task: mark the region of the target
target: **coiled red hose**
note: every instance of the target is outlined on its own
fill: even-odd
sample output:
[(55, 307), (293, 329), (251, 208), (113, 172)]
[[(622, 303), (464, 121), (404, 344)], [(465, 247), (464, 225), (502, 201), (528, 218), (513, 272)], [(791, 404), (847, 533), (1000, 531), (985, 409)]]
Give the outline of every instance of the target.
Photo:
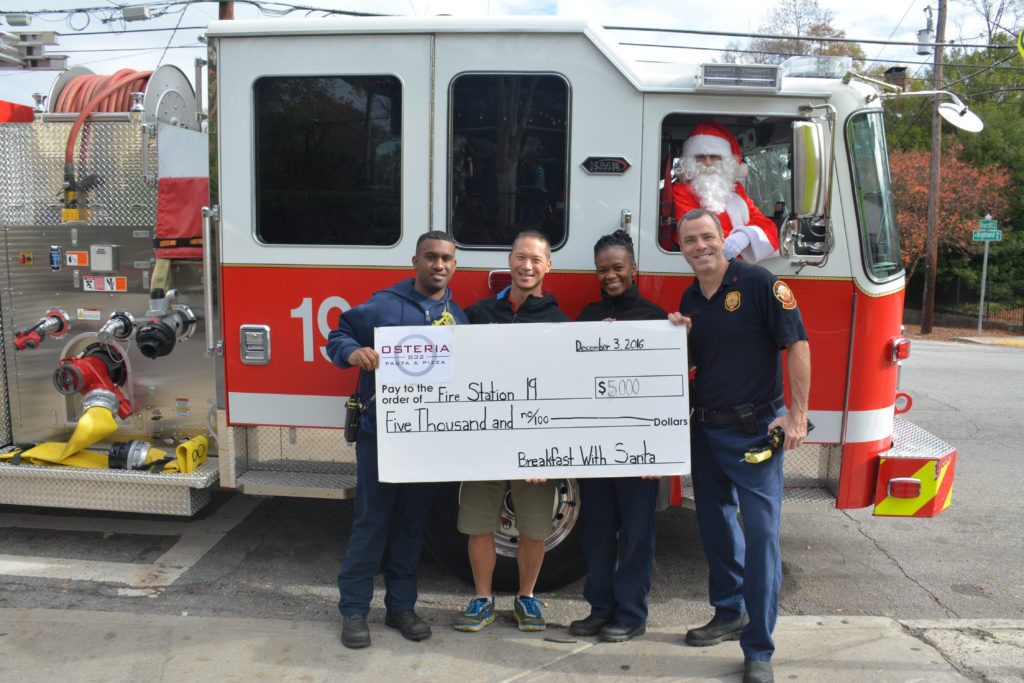
[(135, 74), (134, 78), (128, 79), (91, 109), (92, 111), (107, 112), (121, 112), (130, 110), (132, 102), (130, 93), (134, 91), (144, 91), (151, 72), (137, 72), (132, 69), (123, 69), (110, 76), (88, 74), (75, 77), (64, 87), (58, 97), (54, 111), (58, 113), (73, 113), (82, 112), (93, 96), (130, 74)]
[(72, 165), (74, 147), (78, 134), (86, 118), (93, 112), (127, 112), (132, 105), (131, 92), (144, 91), (153, 72), (149, 71), (138, 72), (132, 69), (122, 69), (111, 76), (83, 75), (75, 77), (62, 89), (54, 108), (57, 113), (79, 113), (69, 134), (65, 155), (65, 165)]

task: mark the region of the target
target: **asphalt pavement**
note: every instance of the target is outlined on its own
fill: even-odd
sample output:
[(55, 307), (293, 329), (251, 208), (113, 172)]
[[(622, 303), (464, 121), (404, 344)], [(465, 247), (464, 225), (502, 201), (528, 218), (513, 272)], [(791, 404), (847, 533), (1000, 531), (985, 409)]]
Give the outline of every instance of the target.
[[(507, 609), (500, 609), (497, 621), (477, 634), (452, 630), (453, 613), (421, 602), (418, 612), (434, 625), (431, 639), (413, 643), (383, 624), (383, 610), (376, 605), (369, 618), (373, 645), (365, 650), (348, 650), (340, 644), (340, 623), (300, 620), (176, 616), (122, 612), (17, 608), (0, 609), (0, 679), (26, 681), (301, 681), (544, 681), (609, 680), (740, 681), (743, 657), (736, 641), (695, 649), (681, 643), (687, 626), (665, 616), (644, 635), (626, 643), (605, 643), (570, 635), (565, 627), (569, 616), (581, 607), (562, 600), (545, 610), (550, 626), (546, 632), (519, 632)], [(849, 617), (832, 615), (780, 617), (775, 633), (777, 651), (773, 662), (776, 681), (1019, 681), (1024, 679), (1024, 623), (1006, 620), (900, 621), (883, 617)]]

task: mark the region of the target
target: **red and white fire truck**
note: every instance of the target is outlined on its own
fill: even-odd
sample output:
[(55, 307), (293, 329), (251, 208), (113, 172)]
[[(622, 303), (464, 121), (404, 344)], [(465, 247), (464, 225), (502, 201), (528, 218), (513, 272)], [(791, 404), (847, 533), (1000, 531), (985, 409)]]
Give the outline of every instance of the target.
[[(550, 236), (554, 268), (545, 283), (571, 318), (598, 295), (591, 248), (600, 235), (625, 227), (635, 239), (641, 293), (672, 311), (692, 277), (671, 239), (671, 219), (663, 201), (667, 169), (696, 122), (711, 117), (735, 133), (750, 169), (745, 189), (765, 214), (778, 217), (782, 247), (763, 264), (791, 287), (802, 310), (813, 356), (809, 443), (786, 455), (786, 500), (788, 504), (859, 509), (873, 504), (877, 514), (931, 516), (949, 506), (956, 450), (900, 417), (911, 401), (897, 389), (900, 362), (910, 349), (900, 330), (905, 286), (887, 159), (881, 102), (899, 89), (851, 74), (842, 58), (802, 58), (778, 65), (685, 64), (638, 59), (608, 31), (586, 22), (554, 18), (391, 18), (213, 22), (207, 31), (208, 59), (196, 65), (208, 73), (208, 116), (188, 79), (175, 67), (103, 77), (78, 67), (59, 75), (47, 97), (40, 96), (31, 121), (0, 123), (0, 226), (3, 230), (3, 350), (0, 503), (191, 515), (218, 485), (244, 494), (346, 498), (354, 493), (354, 456), (339, 430), (356, 375), (331, 365), (323, 349), (340, 313), (409, 274), (415, 239), (426, 230), (447, 230), (458, 243), (455, 300), (469, 305), (507, 283), (506, 253), (513, 234), (534, 227)], [(565, 581), (583, 570), (574, 526), (579, 513), (574, 482), (561, 485), (542, 583)], [(439, 500), (428, 544), (446, 564), (464, 568), (465, 544), (450, 522), (459, 486), (452, 483)], [(205, 436), (211, 455), (156, 472), (147, 463)], [(79, 468), (31, 460), (29, 445), (53, 441), (51, 463), (79, 448), (100, 454)], [(666, 503), (679, 504), (689, 497), (686, 478), (665, 487)], [(517, 545), (513, 509), (498, 549), (509, 557)], [(951, 119), (966, 114), (957, 100), (946, 106)]]

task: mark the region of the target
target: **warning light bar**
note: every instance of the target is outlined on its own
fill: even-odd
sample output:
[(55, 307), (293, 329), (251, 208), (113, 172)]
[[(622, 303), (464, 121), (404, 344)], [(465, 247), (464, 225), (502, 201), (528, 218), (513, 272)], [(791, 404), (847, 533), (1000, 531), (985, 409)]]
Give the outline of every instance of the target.
[(895, 362), (909, 358), (910, 352), (910, 340), (904, 337), (891, 339), (891, 358), (893, 362)]
[(920, 496), (922, 487), (921, 481), (915, 478), (909, 477), (891, 478), (888, 483), (888, 497), (897, 498), (911, 499)]

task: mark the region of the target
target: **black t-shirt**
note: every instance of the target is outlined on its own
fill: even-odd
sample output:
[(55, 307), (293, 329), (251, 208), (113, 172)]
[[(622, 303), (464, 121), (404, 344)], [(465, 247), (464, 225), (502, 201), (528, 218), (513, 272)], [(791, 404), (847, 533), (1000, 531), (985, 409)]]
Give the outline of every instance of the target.
[(743, 404), (765, 405), (783, 392), (781, 350), (789, 343), (808, 339), (794, 295), (786, 284), (762, 267), (732, 260), (720, 286), (709, 301), (702, 295), (697, 279), (682, 295), (679, 311), (692, 319), (692, 328), (688, 338), (689, 359), (696, 367), (692, 404), (711, 410), (729, 410)]

